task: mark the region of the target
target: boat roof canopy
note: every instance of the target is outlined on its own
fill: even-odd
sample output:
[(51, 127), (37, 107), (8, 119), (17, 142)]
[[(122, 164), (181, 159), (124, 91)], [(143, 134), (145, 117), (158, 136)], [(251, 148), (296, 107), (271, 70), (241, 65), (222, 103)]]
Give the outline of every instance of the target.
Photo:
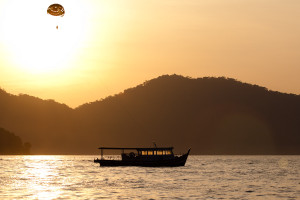
[(97, 149), (104, 150), (102, 149), (118, 150), (130, 150), (145, 151), (150, 151), (165, 150), (171, 150), (174, 148), (172, 147), (160, 147), (144, 148), (131, 148), (123, 147), (125, 148), (115, 147), (100, 147)]

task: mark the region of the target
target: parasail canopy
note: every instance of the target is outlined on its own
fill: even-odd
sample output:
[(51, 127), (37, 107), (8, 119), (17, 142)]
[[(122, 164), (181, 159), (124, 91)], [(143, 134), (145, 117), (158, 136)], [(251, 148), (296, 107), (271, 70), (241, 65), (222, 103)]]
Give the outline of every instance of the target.
[(47, 10), (47, 13), (54, 16), (59, 16), (63, 17), (65, 13), (64, 7), (62, 5), (58, 4), (53, 4), (49, 6)]

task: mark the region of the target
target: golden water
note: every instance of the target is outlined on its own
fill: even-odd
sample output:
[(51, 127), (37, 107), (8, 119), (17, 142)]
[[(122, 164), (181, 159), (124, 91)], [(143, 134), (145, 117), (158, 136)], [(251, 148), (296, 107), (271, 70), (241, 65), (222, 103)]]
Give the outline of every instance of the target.
[(122, 199), (235, 199), (300, 199), (300, 156), (190, 156), (187, 161), (186, 166), (173, 168), (120, 167), (101, 167), (93, 162), (94, 156), (0, 156), (0, 199)]

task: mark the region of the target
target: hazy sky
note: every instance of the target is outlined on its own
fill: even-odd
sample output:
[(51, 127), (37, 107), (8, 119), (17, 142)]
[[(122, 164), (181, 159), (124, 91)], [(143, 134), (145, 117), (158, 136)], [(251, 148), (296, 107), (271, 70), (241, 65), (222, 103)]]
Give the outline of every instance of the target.
[[(179, 74), (192, 77), (215, 76), (224, 76), (234, 78), (244, 82), (261, 85), (273, 90), (284, 92), (300, 94), (300, 0), (294, 0), (150, 0), (59, 0), (55, 1), (45, 0), (0, 0), (0, 87), (13, 94), (24, 93), (46, 99), (53, 99), (73, 107), (111, 95), (115, 94), (148, 80), (164, 74)], [(59, 3), (65, 7), (65, 16), (61, 18), (47, 15), (47, 7), (53, 3)]]

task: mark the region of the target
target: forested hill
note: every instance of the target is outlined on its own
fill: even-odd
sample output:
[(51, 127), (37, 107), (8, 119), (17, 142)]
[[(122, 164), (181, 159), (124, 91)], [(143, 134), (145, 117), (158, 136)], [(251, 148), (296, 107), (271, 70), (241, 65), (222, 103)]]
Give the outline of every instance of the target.
[[(133, 88), (128, 89), (121, 93), (97, 101), (82, 105), (73, 110), (66, 106), (51, 101), (35, 100), (37, 102), (30, 104), (32, 112), (13, 112), (20, 117), (16, 121), (6, 108), (7, 119), (0, 118), (0, 126), (8, 128), (24, 135), (26, 139), (30, 137), (35, 153), (53, 153), (57, 154), (70, 153), (97, 153), (96, 148), (100, 146), (150, 146), (154, 140), (159, 145), (175, 146), (175, 151), (183, 152), (191, 146), (193, 154), (300, 154), (300, 96), (271, 91), (263, 87), (244, 83), (228, 78), (200, 78), (194, 79), (176, 75), (164, 75), (146, 82)], [(26, 107), (24, 100), (10, 106), (15, 108), (21, 104)], [(2, 96), (0, 93), (0, 110), (2, 110), (1, 103)], [(39, 124), (43, 124), (41, 129), (36, 128)], [(33, 123), (37, 118), (40, 123)], [(20, 99), (23, 97), (13, 96)]]
[(66, 142), (70, 136), (67, 134), (71, 132), (69, 128), (72, 123), (72, 114), (73, 110), (64, 104), (60, 104), (52, 100), (44, 100), (24, 94), (16, 95), (9, 94), (3, 90), (0, 90), (0, 126), (14, 133), (22, 138), (23, 140), (31, 143), (32, 149), (31, 153), (42, 154), (56, 154), (72, 152), (71, 145)]
[(89, 123), (86, 128), (93, 127), (88, 132), (98, 133), (100, 144), (109, 145), (113, 144), (118, 145), (127, 144), (132, 147), (138, 144), (148, 144), (153, 140), (162, 145), (166, 144), (180, 147), (181, 151), (191, 146), (194, 153), (209, 154), (286, 154), (300, 153), (300, 96), (269, 91), (265, 88), (254, 85), (239, 82), (233, 79), (221, 78), (203, 78), (193, 79), (175, 75), (166, 75), (146, 82), (134, 88), (126, 90), (122, 93), (97, 102), (83, 105), (76, 109), (76, 113)]
[(30, 154), (30, 147), (31, 147), (30, 143), (23, 143), (20, 137), (15, 135), (15, 134), (8, 131), (2, 128), (0, 128), (0, 155), (18, 155), (23, 154), (21, 155), (26, 155)]

